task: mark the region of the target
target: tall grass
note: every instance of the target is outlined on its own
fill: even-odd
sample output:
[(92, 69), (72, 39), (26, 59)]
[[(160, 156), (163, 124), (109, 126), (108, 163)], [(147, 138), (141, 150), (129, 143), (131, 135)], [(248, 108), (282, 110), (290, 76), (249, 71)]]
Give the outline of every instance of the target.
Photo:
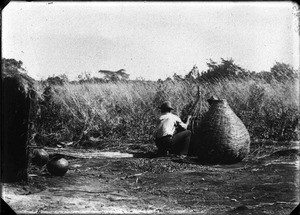
[[(45, 101), (41, 105), (41, 114), (36, 123), (38, 132), (47, 135), (52, 134), (60, 141), (77, 141), (92, 137), (107, 141), (111, 140), (134, 141), (151, 141), (153, 131), (159, 111), (157, 107), (165, 100), (169, 100), (175, 108), (175, 112), (184, 119), (192, 112), (188, 108), (196, 101), (198, 94), (198, 84), (183, 81), (147, 82), (126, 82), (94, 84), (90, 83), (78, 84), (68, 84), (40, 90), (44, 92)], [(198, 114), (203, 115), (209, 108), (206, 100), (213, 95), (227, 100), (229, 104), (237, 115), (242, 119), (249, 131), (252, 139), (292, 140), (298, 138), (296, 129), (298, 125), (299, 113), (298, 105), (299, 91), (298, 80), (290, 80), (285, 83), (275, 81), (268, 83), (263, 80), (227, 79), (212, 84), (208, 83), (200, 84)]]

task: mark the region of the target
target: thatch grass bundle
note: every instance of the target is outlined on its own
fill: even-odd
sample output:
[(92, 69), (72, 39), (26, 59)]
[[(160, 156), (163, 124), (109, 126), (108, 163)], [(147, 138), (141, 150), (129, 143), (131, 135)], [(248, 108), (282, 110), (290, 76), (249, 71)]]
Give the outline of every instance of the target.
[(193, 138), (194, 144), (197, 149), (197, 154), (201, 162), (214, 163), (233, 163), (241, 161), (249, 153), (250, 149), (250, 137), (248, 131), (243, 123), (233, 111), (228, 104), (226, 100), (210, 99), (212, 100), (208, 100), (210, 104), (210, 108), (204, 115), (199, 126), (193, 128)]

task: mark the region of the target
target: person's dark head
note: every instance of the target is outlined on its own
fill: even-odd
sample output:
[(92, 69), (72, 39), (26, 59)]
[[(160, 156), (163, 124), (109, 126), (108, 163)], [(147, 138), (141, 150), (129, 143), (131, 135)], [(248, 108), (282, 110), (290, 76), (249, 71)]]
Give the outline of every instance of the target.
[(172, 112), (170, 111), (175, 109), (172, 107), (170, 102), (168, 101), (164, 102), (159, 108), (160, 109), (162, 113), (167, 112)]

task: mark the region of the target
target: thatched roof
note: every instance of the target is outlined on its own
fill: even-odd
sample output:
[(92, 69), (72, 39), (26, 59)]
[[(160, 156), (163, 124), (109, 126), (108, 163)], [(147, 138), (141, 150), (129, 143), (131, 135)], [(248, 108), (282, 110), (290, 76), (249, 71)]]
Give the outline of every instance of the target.
[(26, 94), (29, 92), (27, 91), (34, 89), (34, 85), (36, 81), (36, 80), (32, 78), (26, 74), (14, 69), (14, 70), (3, 69), (2, 72), (2, 82), (7, 78), (14, 78), (19, 81), (18, 82), (24, 89)]

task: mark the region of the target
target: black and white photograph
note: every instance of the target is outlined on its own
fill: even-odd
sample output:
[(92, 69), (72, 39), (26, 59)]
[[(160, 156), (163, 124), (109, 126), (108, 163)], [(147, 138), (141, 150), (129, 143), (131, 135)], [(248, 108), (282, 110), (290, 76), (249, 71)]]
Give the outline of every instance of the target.
[(298, 3), (290, 1), (221, 2), (183, 1), (11, 1), (1, 8), (1, 161), (1, 212), (6, 213), (8, 209), (17, 214), (224, 214), (256, 214), (273, 215), (300, 214), (300, 150), (299, 67), (300, 12)]

